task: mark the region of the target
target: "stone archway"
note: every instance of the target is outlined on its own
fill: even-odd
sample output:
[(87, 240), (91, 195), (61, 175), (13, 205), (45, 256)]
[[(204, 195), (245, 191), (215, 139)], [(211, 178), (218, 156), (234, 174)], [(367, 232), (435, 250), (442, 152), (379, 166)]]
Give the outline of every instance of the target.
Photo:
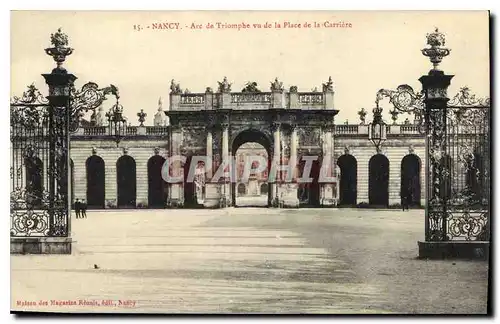
[[(229, 80), (225, 77), (215, 92), (208, 86), (205, 92), (193, 93), (183, 93), (179, 84), (173, 81), (170, 88), (170, 108), (166, 113), (170, 121), (168, 152), (170, 157), (186, 156), (196, 154), (206, 154), (207, 158), (212, 161), (212, 171), (207, 173), (205, 207), (223, 207), (234, 205), (237, 189), (235, 183), (220, 177), (219, 167), (234, 155), (236, 149), (245, 142), (263, 142), (268, 154), (268, 159), (279, 159), (278, 165), (297, 163), (299, 152), (306, 152), (324, 157), (326, 161), (330, 161), (333, 154), (334, 118), (338, 113), (333, 104), (333, 82), (330, 78), (323, 84), (323, 92), (299, 92), (296, 86), (290, 87), (289, 91), (283, 88), (283, 83), (276, 79), (271, 83), (270, 92), (250, 93), (247, 88), (244, 92), (233, 92)], [(271, 173), (268, 178), (267, 205), (275, 207), (298, 207), (296, 173), (282, 170), (276, 180)], [(316, 179), (308, 188), (312, 202), (317, 205), (328, 206), (335, 206), (333, 179), (321, 182)], [(192, 195), (191, 186), (180, 181), (169, 183), (169, 207), (184, 206), (190, 202)], [(189, 157), (187, 163), (172, 165), (172, 173), (180, 175), (189, 163)], [(246, 188), (257, 188), (263, 181), (258, 180)], [(318, 162), (314, 165), (313, 171), (319, 174), (321, 168)], [(332, 179), (330, 167), (326, 175), (327, 179)]]
[[(231, 156), (235, 158), (235, 166), (237, 169), (233, 174), (235, 178), (232, 180), (231, 189), (231, 204), (234, 206), (241, 206), (247, 204), (238, 204), (237, 201), (238, 196), (246, 195), (248, 183), (239, 183), (237, 187), (236, 185), (240, 180), (247, 181), (250, 179), (241, 179), (244, 172), (244, 168), (248, 168), (253, 166), (257, 166), (254, 160), (247, 162), (251, 165), (245, 165), (246, 160), (244, 159), (238, 160), (238, 152), (240, 148), (249, 150), (249, 154), (245, 156), (251, 159), (253, 154), (261, 156), (267, 161), (266, 170), (269, 171), (271, 160), (271, 156), (272, 140), (262, 131), (255, 129), (247, 129), (238, 133), (234, 138), (231, 144)], [(271, 192), (270, 189), (267, 193), (267, 199), (261, 201), (260, 197), (255, 197), (250, 204), (252, 206), (269, 206), (272, 199)], [(243, 194), (239, 189), (244, 189)], [(249, 175), (251, 178), (252, 174)]]
[(97, 155), (93, 155), (86, 160), (87, 184), (87, 191), (86, 195), (87, 199), (87, 204), (89, 209), (96, 209), (105, 208), (105, 164), (103, 159)]
[(165, 208), (167, 195), (166, 190), (167, 186), (162, 176), (162, 169), (166, 159), (159, 155), (156, 155), (149, 158), (147, 163), (148, 183), (148, 208)]
[(297, 166), (298, 172), (298, 179), (311, 179), (307, 182), (299, 182), (297, 193), (297, 197), (299, 201), (299, 204), (303, 206), (316, 207), (320, 206), (320, 187), (319, 178), (321, 166), (321, 162), (318, 160), (313, 160), (309, 172), (309, 174), (305, 174), (306, 168), (306, 161), (302, 159)]
[(268, 193), (268, 184), (266, 183), (262, 183), (260, 186), (260, 195), (266, 195), (267, 197)]
[(381, 154), (377, 154), (372, 156), (369, 162), (369, 204), (375, 206), (383, 206), (387, 207), (389, 204), (389, 161), (385, 155)]
[(123, 155), (118, 159), (116, 164), (117, 176), (117, 208), (136, 208), (136, 164), (135, 160), (131, 157), (127, 155)]
[(337, 159), (337, 164), (340, 169), (339, 198), (339, 205), (356, 205), (357, 201), (357, 160), (353, 155), (349, 154), (344, 154)]
[(420, 180), (420, 174), (421, 164), (420, 160), (418, 156), (414, 154), (409, 154), (402, 158), (401, 165), (401, 186), (400, 190), (401, 194), (401, 202), (402, 206), (404, 203), (403, 201), (404, 197), (408, 197), (409, 201), (408, 202), (409, 206), (420, 206), (421, 191)]
[(184, 178), (183, 187), (184, 203), (184, 207), (189, 208), (195, 207), (197, 204), (196, 191), (196, 187), (193, 179), (189, 179), (189, 172), (191, 167), (192, 161), (192, 156), (187, 156), (184, 164), (183, 165), (183, 174)]

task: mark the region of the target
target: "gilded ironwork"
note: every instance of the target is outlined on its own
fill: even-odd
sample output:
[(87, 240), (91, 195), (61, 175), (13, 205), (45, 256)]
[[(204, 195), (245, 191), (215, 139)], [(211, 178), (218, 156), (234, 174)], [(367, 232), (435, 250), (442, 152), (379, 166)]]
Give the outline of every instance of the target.
[(87, 111), (94, 111), (100, 107), (107, 98), (108, 95), (113, 95), (118, 103), (120, 97), (118, 88), (112, 84), (101, 89), (95, 82), (88, 82), (81, 87), (78, 91), (74, 86), (71, 90), (70, 105), (70, 132), (74, 132), (79, 128), (81, 119)]
[(434, 85), (426, 90), (426, 107), (423, 111), (423, 93), (416, 94), (412, 91), (398, 88), (396, 92), (382, 90), (377, 93), (377, 98), (384, 96), (389, 97), (395, 108), (404, 111), (415, 111), (416, 122), (421, 126), (425, 123), (427, 138), (427, 161), (428, 167), (427, 190), (426, 241), (475, 240), (489, 240), (489, 215), (491, 161), (490, 150), (490, 98), (477, 98), (468, 87), (462, 87), (459, 92), (448, 101), (446, 78), (451, 79), (451, 76), (446, 76), (436, 68), (444, 57), (450, 54), (450, 50), (445, 47), (445, 36), (436, 29), (435, 32), (427, 35), (427, 44), (431, 46), (422, 50), (423, 55), (429, 57), (434, 67), (428, 76), (443, 80), (441, 85)]
[(429, 135), (428, 154), (430, 170), (429, 177), (429, 189), (430, 195), (428, 203), (429, 213), (429, 240), (475, 240), (486, 230), (489, 214), (490, 180), (490, 107), (486, 106), (448, 106), (446, 110), (440, 109), (429, 110)]
[(10, 179), (11, 195), (10, 205), (11, 225), (10, 234), (17, 237), (28, 236), (67, 236), (67, 218), (68, 214), (67, 205), (67, 162), (66, 158), (68, 150), (67, 136), (66, 107), (51, 106), (41, 93), (34, 85), (30, 85), (21, 97), (14, 96), (11, 100), (10, 110), (11, 158), (11, 175)]
[(413, 114), (415, 118), (415, 125), (417, 125), (420, 133), (425, 133), (425, 123), (426, 119), (424, 117), (425, 113), (424, 96), (423, 92), (415, 92), (413, 88), (405, 83), (396, 88), (396, 90), (384, 89), (380, 89), (377, 93), (375, 102), (377, 107), (382, 99), (389, 98), (389, 103), (395, 108), (391, 112), (392, 116), (396, 118), (399, 113), (404, 113)]

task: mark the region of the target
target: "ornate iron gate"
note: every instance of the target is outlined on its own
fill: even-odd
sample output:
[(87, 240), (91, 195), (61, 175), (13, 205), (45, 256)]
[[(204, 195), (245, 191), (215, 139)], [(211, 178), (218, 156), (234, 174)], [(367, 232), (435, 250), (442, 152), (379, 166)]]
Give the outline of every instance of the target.
[(445, 109), (428, 109), (429, 131), (429, 139), (427, 151), (429, 167), (427, 186), (428, 194), (428, 211), (426, 229), (426, 241), (474, 240), (489, 241), (490, 162), (490, 99), (481, 100), (470, 94), (470, 90), (465, 86), (448, 104)]
[(119, 94), (118, 88), (113, 85), (101, 89), (93, 82), (86, 83), (79, 91), (74, 86), (75, 76), (68, 73), (62, 65), (68, 55), (72, 54), (73, 49), (68, 46), (68, 37), (60, 29), (50, 37), (53, 47), (45, 49), (46, 54), (51, 55), (58, 66), (51, 73), (43, 75), (49, 87), (49, 96), (45, 98), (34, 85), (29, 86), (27, 91), (20, 97), (13, 97), (10, 104), (11, 158), (10, 178), (11, 196), (11, 227), (10, 231), (11, 237), (69, 237), (69, 187), (70, 181), (69, 134), (76, 131), (85, 112), (93, 111), (101, 105), (108, 94), (114, 95), (118, 103)]
[(10, 233), (13, 237), (36, 236), (68, 236), (68, 194), (67, 185), (68, 165), (67, 161), (68, 145), (68, 123), (66, 107), (58, 107), (50, 105), (35, 86), (31, 85), (22, 97), (14, 97), (11, 101), (10, 111), (11, 137), (11, 166), (10, 171), (11, 193), (11, 226)]
[(491, 157), (490, 98), (480, 99), (470, 93), (469, 87), (462, 87), (458, 93), (448, 102), (447, 91), (452, 75), (446, 75), (437, 68), (444, 57), (450, 54), (450, 50), (445, 47), (445, 36), (437, 30), (427, 35), (427, 43), (430, 47), (423, 49), (422, 53), (430, 58), (434, 68), (426, 75), (419, 79), (424, 89), (416, 94), (409, 85), (401, 85), (395, 90), (380, 89), (377, 93), (376, 104), (384, 97), (388, 97), (394, 108), (393, 115), (402, 112), (415, 114), (415, 121), (421, 133), (426, 135), (426, 208), (425, 241), (490, 241), (490, 217)]

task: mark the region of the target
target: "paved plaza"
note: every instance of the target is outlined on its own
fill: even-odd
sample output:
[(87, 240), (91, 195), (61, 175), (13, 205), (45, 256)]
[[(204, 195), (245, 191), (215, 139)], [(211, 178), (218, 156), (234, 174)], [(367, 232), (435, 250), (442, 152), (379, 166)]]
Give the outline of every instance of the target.
[[(11, 255), (11, 309), (18, 310), (97, 312), (202, 313), (486, 313), (488, 265), (485, 261), (434, 261), (418, 259), (417, 241), (424, 238), (424, 211), (375, 210), (365, 209), (306, 209), (229, 208), (220, 210), (122, 210), (88, 211), (88, 219), (73, 219), (71, 229), (74, 242), (72, 255)], [(35, 305), (21, 307), (22, 303)]]

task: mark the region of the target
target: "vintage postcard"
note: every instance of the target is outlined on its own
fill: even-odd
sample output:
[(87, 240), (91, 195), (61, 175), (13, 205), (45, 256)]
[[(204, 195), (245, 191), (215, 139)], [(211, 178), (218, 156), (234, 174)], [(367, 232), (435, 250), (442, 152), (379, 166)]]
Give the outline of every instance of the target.
[(490, 314), (489, 300), (490, 208), (491, 192), (490, 15), (485, 11), (12, 11), (11, 16), (10, 185), (11, 311), (60, 313), (263, 314)]

